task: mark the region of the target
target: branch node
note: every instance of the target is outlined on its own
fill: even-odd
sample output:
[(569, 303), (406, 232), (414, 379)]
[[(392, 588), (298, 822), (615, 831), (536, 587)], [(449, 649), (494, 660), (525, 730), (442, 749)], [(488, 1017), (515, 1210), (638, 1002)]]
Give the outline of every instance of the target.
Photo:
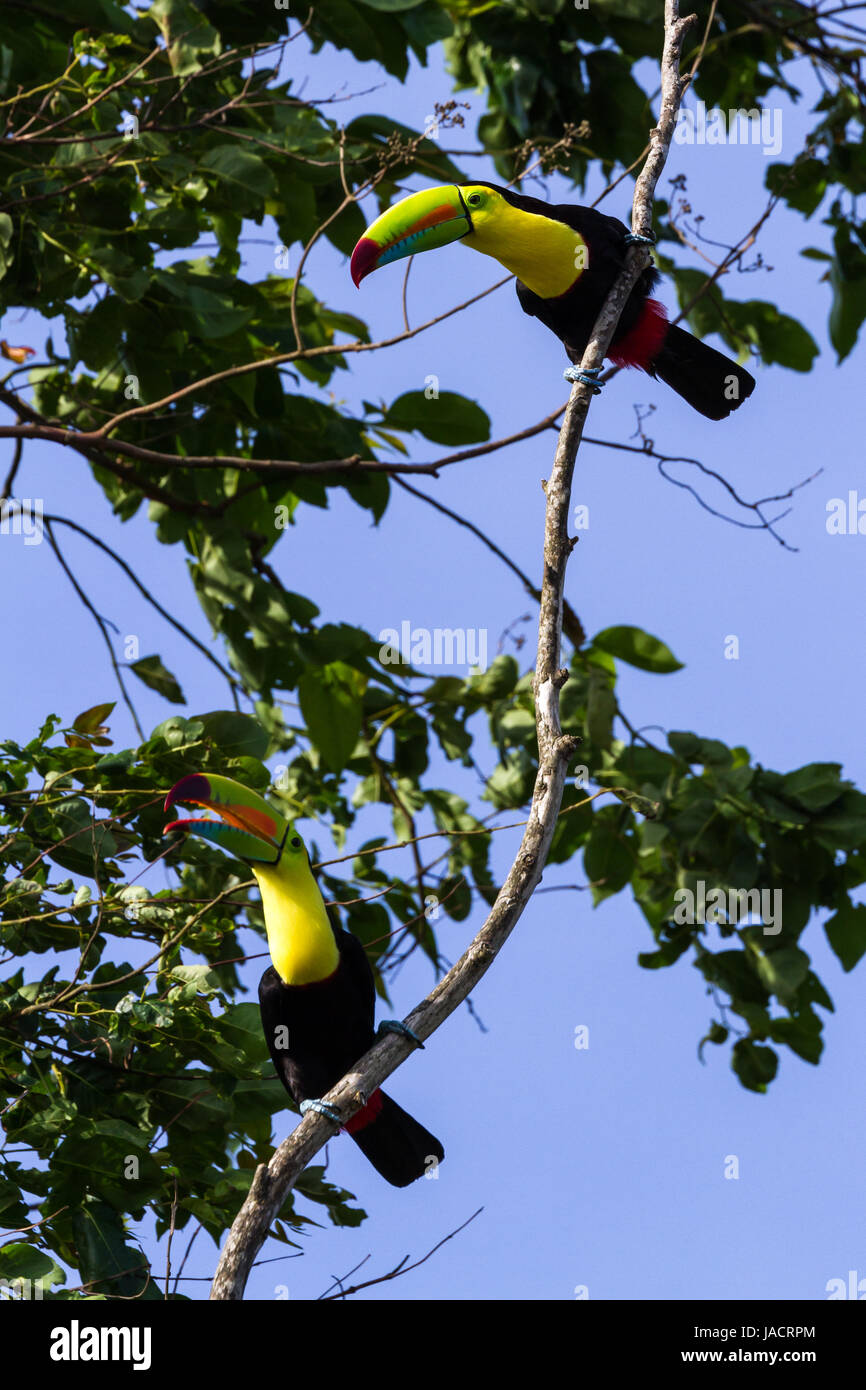
[(555, 747), (555, 755), (567, 762), (574, 756), (583, 741), (580, 736), (572, 735), (563, 735), (557, 741)]
[(250, 1188), (249, 1198), (253, 1200), (266, 1200), (268, 1195), (271, 1183), (267, 1164), (259, 1164), (256, 1168)]

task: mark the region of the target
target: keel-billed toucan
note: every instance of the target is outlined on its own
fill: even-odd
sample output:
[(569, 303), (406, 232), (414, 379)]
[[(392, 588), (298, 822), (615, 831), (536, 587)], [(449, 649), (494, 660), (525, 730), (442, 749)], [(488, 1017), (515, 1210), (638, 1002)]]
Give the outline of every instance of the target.
[[(517, 277), (517, 294), (524, 312), (538, 318), (561, 339), (572, 362), (579, 363), (606, 297), (623, 266), (630, 233), (619, 220), (592, 209), (564, 204), (551, 205), (483, 181), (465, 185), (446, 185), (416, 193), (390, 207), (374, 221), (354, 248), (350, 271), (357, 287), (365, 276), (383, 264), (458, 240), (497, 260)], [(652, 265), (641, 274), (626, 303), (607, 355), (618, 366), (637, 366), (666, 382), (695, 409), (712, 420), (726, 417), (750, 395), (756, 383), (748, 371), (682, 329), (668, 323), (666, 310), (649, 295), (660, 277)]]
[[(251, 867), (260, 889), (272, 965), (264, 973), (258, 986), (263, 1031), (277, 1074), (290, 1095), (298, 1102), (320, 1099), (374, 1043), (375, 980), (363, 945), (349, 932), (332, 927), (303, 843), (290, 822), (258, 795), (225, 776), (192, 774), (179, 781), (166, 796), (165, 810), (178, 803), (204, 806), (221, 819), (192, 819), (173, 821), (165, 831), (186, 830), (211, 840)], [(440, 1142), (378, 1088), (363, 1107), (344, 1126), (379, 1173), (395, 1186), (404, 1186), (435, 1168), (445, 1155)]]

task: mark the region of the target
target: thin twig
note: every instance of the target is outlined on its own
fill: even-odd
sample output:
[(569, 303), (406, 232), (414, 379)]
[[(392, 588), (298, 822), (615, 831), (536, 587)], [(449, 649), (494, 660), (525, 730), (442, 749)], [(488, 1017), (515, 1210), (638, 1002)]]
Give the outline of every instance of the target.
[(90, 612), (98, 626), (109, 653), (110, 660), (124, 701), (129, 711), (140, 740), (144, 742), (145, 736), (135, 707), (126, 689), (121, 669), (114, 652), (114, 647), (108, 631), (107, 622), (96, 609), (79, 583), (59, 547), (50, 522), (43, 518), (43, 525), (51, 546), (61, 566), (85, 608)]
[[(319, 1297), (321, 1301), (332, 1301), (350, 1296), (365, 1288), (397, 1278), (422, 1265), (445, 1244), (465, 1229), (485, 1209), (480, 1206), (468, 1219), (438, 1242), (424, 1257), (407, 1266), (408, 1255), (388, 1273), (339, 1291), (332, 1295), (328, 1289)], [(361, 1267), (362, 1261), (350, 1273)]]

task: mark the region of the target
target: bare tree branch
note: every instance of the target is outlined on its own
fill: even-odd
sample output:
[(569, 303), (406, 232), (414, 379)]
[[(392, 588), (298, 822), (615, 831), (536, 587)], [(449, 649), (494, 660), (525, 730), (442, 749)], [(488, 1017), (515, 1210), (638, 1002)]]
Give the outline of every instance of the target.
[(126, 688), (121, 668), (115, 655), (113, 643), (108, 631), (108, 622), (97, 610), (81, 586), (59, 547), (50, 520), (44, 519), (43, 524), (52, 550), (83, 605), (92, 616), (97, 624), (104, 640), (121, 694), (131, 716), (136, 730), (143, 743), (145, 736), (136, 710)]
[(49, 515), (43, 519), (55, 525), (63, 525), (77, 532), (112, 558), (123, 571), (150, 605), (193, 646), (203, 654), (227, 681), (235, 708), (239, 709), (238, 691), (242, 689), (241, 685), (231, 673), (219, 660), (208, 647), (166, 609), (159, 602), (122, 557), (105, 542), (85, 527), (69, 518), (59, 516)]
[[(388, 1273), (344, 1289), (340, 1278), (333, 1281), (341, 1286), (338, 1292), (332, 1294), (329, 1287), (320, 1297), (320, 1301), (331, 1301), (346, 1298), (370, 1286), (397, 1278), (422, 1265), (446, 1243), (465, 1229), (485, 1209), (481, 1206), (463, 1223), (437, 1243), (425, 1256), (411, 1264), (407, 1264), (408, 1255)], [(349, 1273), (353, 1273), (370, 1257), (368, 1256)]]

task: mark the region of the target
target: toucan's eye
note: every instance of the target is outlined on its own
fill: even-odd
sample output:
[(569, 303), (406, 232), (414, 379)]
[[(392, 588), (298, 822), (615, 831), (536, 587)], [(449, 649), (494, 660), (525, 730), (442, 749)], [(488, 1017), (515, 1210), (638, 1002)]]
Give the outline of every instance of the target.
[(483, 202), (483, 196), (479, 193), (471, 193), (467, 199), (468, 205), (472, 207), (480, 207)]
[(302, 843), (301, 839), (298, 837), (294, 837), (290, 843), (293, 848), (300, 848)]

